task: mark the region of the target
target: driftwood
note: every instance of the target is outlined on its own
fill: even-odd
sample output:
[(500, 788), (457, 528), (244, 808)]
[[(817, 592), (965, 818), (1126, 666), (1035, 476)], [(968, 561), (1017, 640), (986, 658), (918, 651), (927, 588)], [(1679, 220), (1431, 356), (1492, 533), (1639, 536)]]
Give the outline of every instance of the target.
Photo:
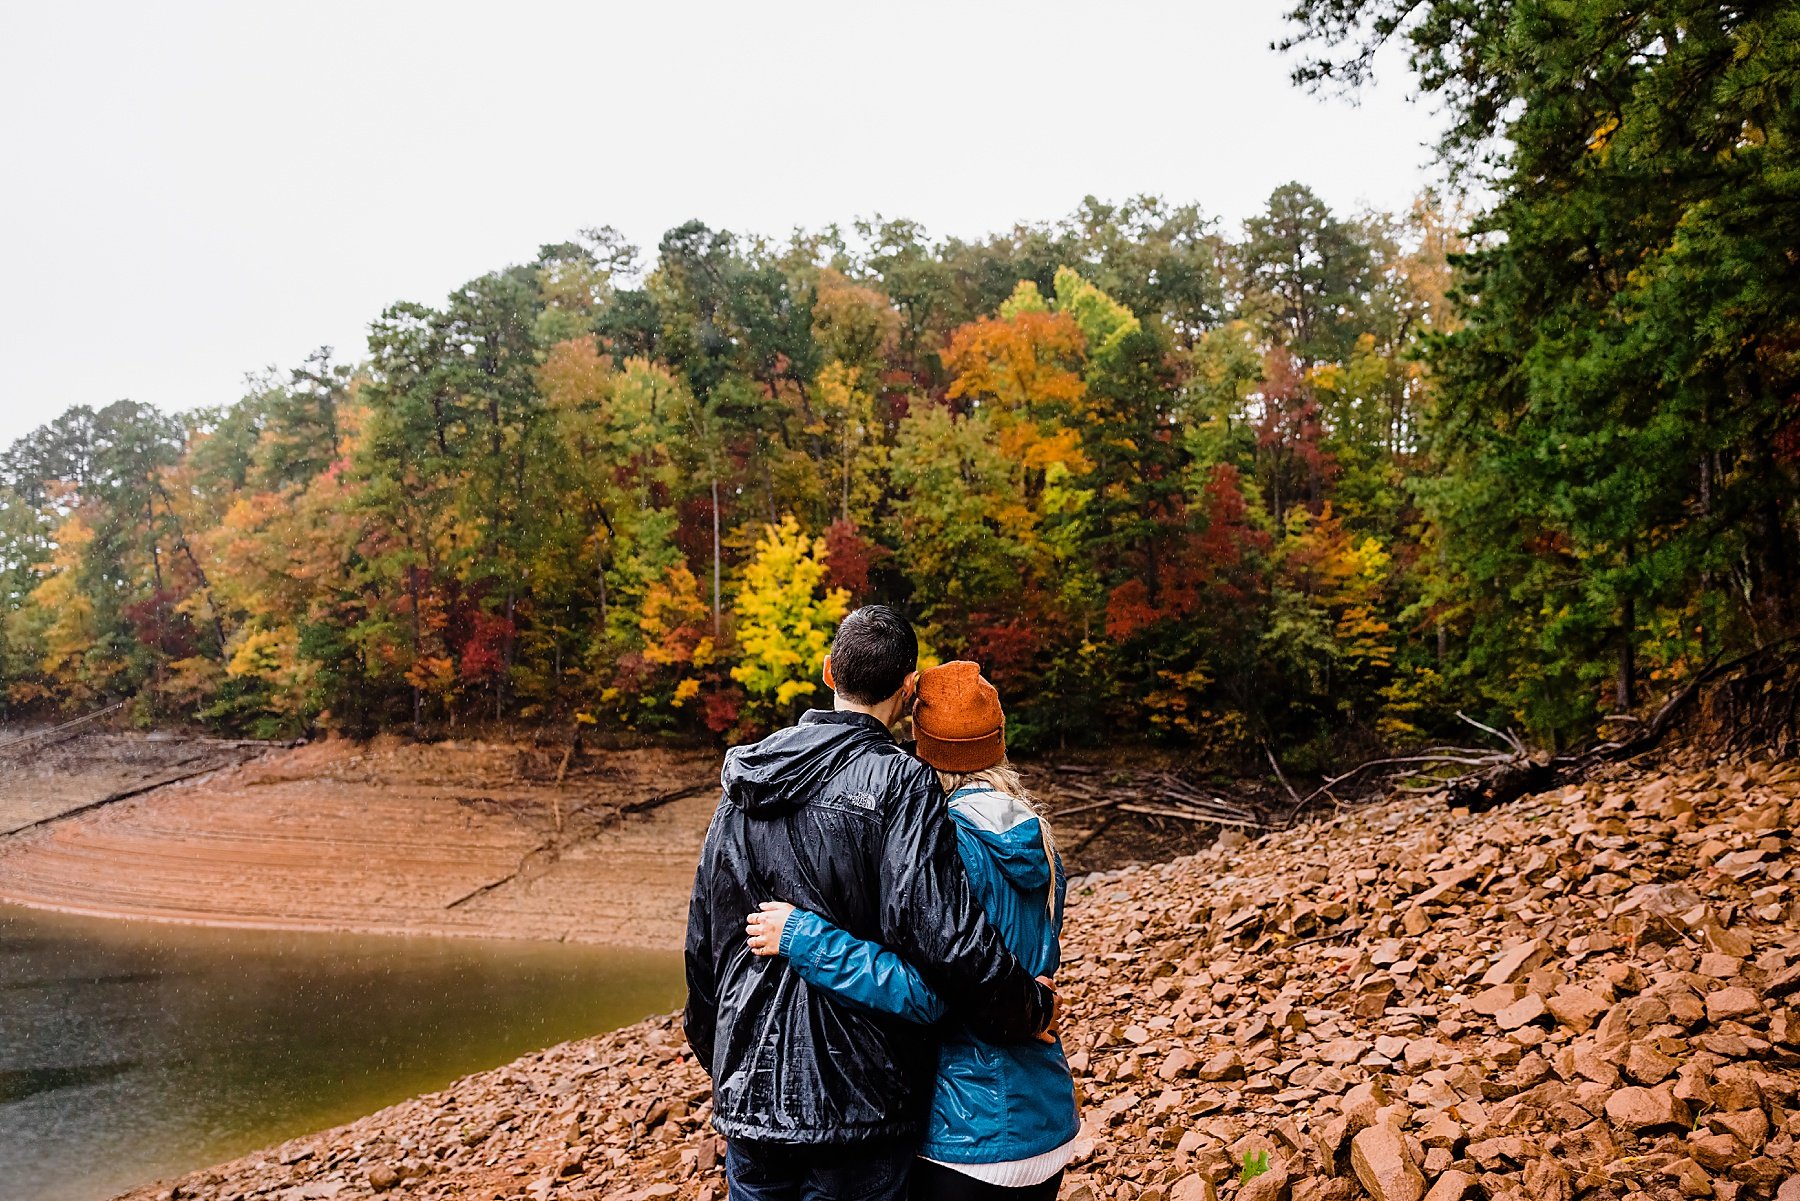
[(1502, 763), (1489, 769), (1459, 777), (1449, 782), (1445, 789), (1447, 801), (1451, 806), (1482, 812), (1527, 795), (1545, 791), (1559, 783), (1560, 773), (1556, 766), (1526, 758)]
[[(551, 861), (584, 837), (592, 837), (592, 832), (577, 835), (571, 840), (565, 838), (565, 826), (568, 821), (597, 807), (601, 802), (589, 801), (563, 814), (559, 802), (555, 830), (549, 837), (522, 853), (514, 870), (498, 878), (479, 885), (447, 902), (444, 909), (455, 909), (522, 877), (527, 870), (540, 860)], [(717, 786), (715, 781), (704, 780), (697, 783), (659, 793), (619, 806), (614, 814), (603, 815), (601, 822), (602, 828), (625, 816), (647, 812), (677, 800), (697, 795)]]
[[(33, 821), (6, 831), (5, 836), (9, 837), (68, 819), (117, 802), (138, 797), (153, 791), (217, 771), (227, 765), (214, 763), (201, 768), (117, 791), (103, 797)], [(182, 762), (193, 762), (191, 758)]]
[(1446, 791), (1449, 804), (1481, 811), (1576, 780), (1602, 764), (1630, 760), (1656, 749), (1694, 705), (1708, 686), (1749, 666), (1779, 662), (1800, 639), (1790, 637), (1722, 662), (1717, 657), (1677, 691), (1671, 694), (1645, 722), (1624, 715), (1613, 720), (1636, 728), (1628, 736), (1605, 740), (1575, 753), (1547, 757), (1533, 756), (1509, 730), (1503, 734), (1484, 726), (1479, 727), (1508, 740), (1515, 754), (1505, 761), (1449, 781)]
[(717, 783), (711, 780), (705, 780), (675, 790), (656, 794), (644, 799), (628, 803), (620, 808), (620, 812), (627, 815), (647, 812), (674, 801), (698, 795), (716, 787)]
[(1068, 857), (1079, 853), (1114, 826), (1122, 816), (1132, 815), (1161, 830), (1168, 821), (1258, 833), (1271, 827), (1266, 815), (1256, 806), (1217, 796), (1201, 783), (1174, 772), (1159, 770), (1132, 770), (1083, 765), (1048, 765), (1044, 786), (1057, 803), (1071, 798), (1076, 804), (1053, 803), (1049, 816), (1058, 824), (1082, 815), (1098, 823), (1080, 833), (1064, 852)]
[(1149, 816), (1171, 818), (1201, 824), (1209, 824), (1242, 829), (1262, 829), (1262, 823), (1252, 820), (1244, 820), (1167, 806), (1151, 805), (1123, 802), (1115, 806), (1119, 811)]
[(1072, 856), (1079, 853), (1108, 830), (1117, 820), (1118, 816), (1116, 812), (1107, 815), (1096, 827), (1087, 833), (1073, 845), (1067, 848), (1065, 855)]
[[(1648, 720), (1617, 714), (1611, 720), (1630, 729), (1628, 734), (1598, 742), (1578, 751), (1555, 755), (1533, 752), (1512, 729), (1496, 729), (1458, 711), (1458, 718), (1503, 744), (1504, 750), (1439, 745), (1405, 755), (1370, 760), (1330, 779), (1305, 797), (1296, 797), (1291, 818), (1322, 796), (1335, 798), (1332, 789), (1373, 773), (1389, 788), (1402, 776), (1436, 776), (1430, 783), (1398, 786), (1408, 792), (1442, 792), (1449, 806), (1480, 812), (1580, 779), (1601, 765), (1626, 761), (1655, 750), (1689, 712), (1709, 686), (1745, 670), (1771, 679), (1785, 670), (1794, 675), (1797, 636), (1783, 639), (1726, 661), (1715, 659), (1666, 699)], [(1792, 737), (1799, 700), (1792, 692), (1785, 698), (1786, 712), (1777, 714), (1764, 733), (1777, 745)], [(1286, 782), (1271, 752), (1270, 761), (1285, 786)]]
[(119, 701), (98, 710), (53, 726), (29, 732), (0, 742), (0, 754), (12, 753), (37, 743), (37, 749), (74, 737), (84, 726), (122, 710), (130, 701)]

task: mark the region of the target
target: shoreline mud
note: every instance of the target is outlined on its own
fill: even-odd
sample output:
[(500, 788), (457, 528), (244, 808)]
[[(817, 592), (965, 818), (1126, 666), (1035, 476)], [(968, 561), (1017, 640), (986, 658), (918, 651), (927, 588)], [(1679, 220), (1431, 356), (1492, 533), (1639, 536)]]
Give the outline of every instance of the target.
[[(477, 741), (418, 743), (388, 736), (363, 744), (336, 739), (273, 750), (215, 739), (94, 734), (59, 745), (30, 763), (0, 763), (8, 788), (0, 791), (0, 903), (77, 916), (218, 928), (515, 939), (660, 948), (680, 946), (694, 863), (716, 800), (718, 752), (659, 748), (592, 750), (567, 761), (561, 748)], [(1140, 755), (1130, 765), (1100, 761), (1027, 764), (1028, 777), (1057, 818), (1077, 872), (1178, 857), (1211, 843), (1214, 827), (1116, 811), (1095, 802), (1112, 788), (1142, 788), (1121, 767), (1146, 768)], [(1174, 766), (1150, 755), (1150, 769)]]
[(31, 775), (17, 774), (18, 788), (0, 806), (35, 815), (59, 805), (71, 812), (0, 840), (0, 903), (74, 915), (201, 926), (401, 935), (495, 937), (667, 949), (680, 943), (694, 862), (714, 805), (718, 756), (702, 751), (636, 750), (592, 753), (577, 773), (560, 775), (555, 755), (484, 743), (419, 745), (379, 740), (373, 745), (327, 742), (269, 754), (99, 807), (86, 808), (81, 790), (115, 788), (120, 772), (109, 763), (48, 778), (36, 796)]

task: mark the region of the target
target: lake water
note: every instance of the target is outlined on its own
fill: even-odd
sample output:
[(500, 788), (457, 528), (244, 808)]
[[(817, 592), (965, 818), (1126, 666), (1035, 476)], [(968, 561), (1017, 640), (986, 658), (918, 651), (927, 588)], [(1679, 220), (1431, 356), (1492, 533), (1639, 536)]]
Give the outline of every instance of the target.
[(342, 1122), (538, 1048), (614, 1028), (679, 1005), (682, 995), (680, 954), (519, 942), (237, 931), (71, 918), (0, 905), (0, 1201), (92, 1201), (156, 1179), (238, 1156), (263, 1145)]

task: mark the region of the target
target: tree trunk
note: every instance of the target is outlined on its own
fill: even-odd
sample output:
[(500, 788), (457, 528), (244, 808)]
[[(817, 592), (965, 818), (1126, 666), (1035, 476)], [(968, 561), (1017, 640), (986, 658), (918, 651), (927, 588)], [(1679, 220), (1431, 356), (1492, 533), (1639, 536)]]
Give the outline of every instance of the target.
[(712, 595), (713, 620), (715, 643), (721, 636), (722, 625), (721, 602), (721, 562), (719, 501), (718, 484), (716, 474), (711, 481), (712, 535), (713, 566)]
[[(227, 643), (220, 614), (211, 596), (209, 579), (185, 536), (185, 532), (172, 500), (163, 484), (158, 480), (155, 486), (162, 497), (176, 536), (176, 549), (182, 553), (192, 568), (206, 601), (222, 661), (227, 657), (226, 651)], [(159, 590), (161, 577), (159, 569), (158, 576)]]
[[(419, 661), (422, 643), (419, 608), (418, 567), (408, 565), (408, 588), (410, 600), (413, 650), (415, 669)], [(413, 733), (415, 737), (420, 736), (422, 729), (422, 689), (415, 681), (412, 686)]]
[(1615, 710), (1621, 714), (1630, 713), (1635, 706), (1636, 677), (1634, 641), (1635, 619), (1635, 600), (1628, 595), (1624, 598), (1621, 628), (1621, 637), (1615, 693)]

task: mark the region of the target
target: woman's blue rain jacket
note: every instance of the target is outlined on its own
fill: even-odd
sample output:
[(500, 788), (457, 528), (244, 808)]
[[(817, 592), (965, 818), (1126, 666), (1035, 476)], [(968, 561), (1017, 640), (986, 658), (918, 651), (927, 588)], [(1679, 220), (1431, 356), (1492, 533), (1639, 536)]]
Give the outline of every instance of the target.
[[(942, 1043), (923, 1157), (947, 1163), (995, 1163), (1035, 1157), (1075, 1138), (1079, 1124), (1071, 1076), (1061, 1044), (1029, 1043), (1002, 1046), (980, 1040), (954, 1021), (941, 1028)], [(1035, 975), (1052, 976), (1059, 963), (1059, 938), (1067, 883), (1060, 860), (1051, 863), (1038, 814), (1016, 797), (983, 788), (962, 788), (949, 799), (950, 815), (975, 896), (1012, 953)], [(785, 924), (780, 949), (803, 980), (852, 1004), (924, 1024), (942, 1021), (947, 1009), (914, 967), (876, 943), (856, 938), (812, 913), (797, 909)]]

